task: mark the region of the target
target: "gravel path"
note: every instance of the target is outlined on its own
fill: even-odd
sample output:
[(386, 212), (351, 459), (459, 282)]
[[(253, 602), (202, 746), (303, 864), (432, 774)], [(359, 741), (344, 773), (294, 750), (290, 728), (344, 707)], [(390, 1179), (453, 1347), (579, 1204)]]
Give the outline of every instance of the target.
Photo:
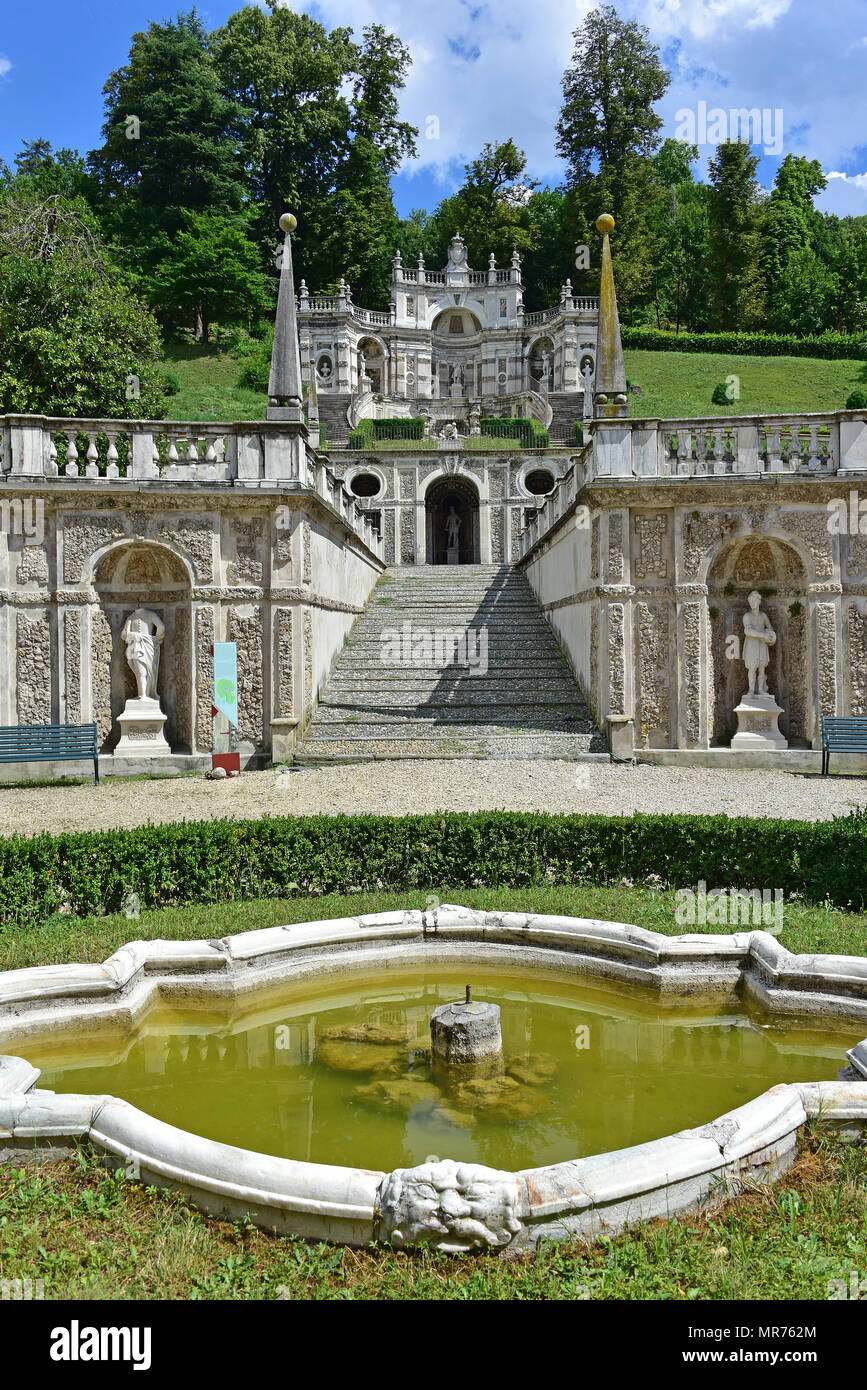
[(148, 781), (103, 780), (97, 789), (91, 784), (0, 788), (0, 834), (130, 827), (143, 823), (294, 814), (299, 815), (371, 812), (391, 814), (499, 809), (626, 814), (633, 812), (687, 812), (819, 820), (846, 813), (851, 807), (867, 805), (867, 778), (846, 777), (823, 779), (777, 772), (716, 770), (498, 759), (487, 761), (402, 761), (242, 773), (241, 777), (213, 782), (200, 774)]

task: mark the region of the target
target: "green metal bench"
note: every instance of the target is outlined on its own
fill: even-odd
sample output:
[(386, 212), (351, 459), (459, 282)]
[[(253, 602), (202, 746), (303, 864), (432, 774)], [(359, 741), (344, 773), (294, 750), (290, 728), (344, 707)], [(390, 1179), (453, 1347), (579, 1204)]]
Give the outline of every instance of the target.
[(26, 725), (0, 727), (0, 762), (19, 762), (93, 759), (94, 783), (99, 783), (97, 732), (96, 723), (82, 725), (60, 724)]
[(822, 716), (822, 775), (827, 776), (829, 772), (830, 755), (832, 751), (853, 752), (867, 755), (867, 717), (846, 716)]

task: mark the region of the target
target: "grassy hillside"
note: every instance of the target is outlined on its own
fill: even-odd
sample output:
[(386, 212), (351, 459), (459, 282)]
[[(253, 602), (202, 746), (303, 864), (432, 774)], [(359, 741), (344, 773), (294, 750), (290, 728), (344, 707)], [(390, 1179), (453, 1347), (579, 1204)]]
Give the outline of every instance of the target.
[(245, 419), (263, 419), (267, 403), (266, 395), (237, 385), (244, 364), (233, 356), (223, 353), (215, 346), (173, 344), (168, 347), (161, 367), (178, 378), (181, 388), (180, 393), (167, 398), (167, 414), (170, 419), (227, 422)]
[[(630, 396), (630, 415), (637, 417), (663, 417), (832, 411), (843, 408), (849, 392), (857, 386), (867, 386), (867, 364), (863, 361), (775, 357), (765, 358), (630, 350), (625, 353), (627, 380), (643, 389), (640, 397)], [(267, 401), (264, 394), (237, 386), (243, 363), (213, 347), (177, 345), (169, 349), (162, 365), (179, 379), (181, 391), (168, 399), (168, 414), (172, 419), (227, 421), (263, 418)], [(740, 381), (740, 399), (729, 409), (711, 404), (713, 388), (732, 374)]]
[[(867, 362), (854, 360), (829, 361), (811, 358), (734, 356), (627, 350), (624, 354), (628, 382), (642, 387), (641, 397), (630, 397), (630, 415), (637, 417), (722, 416), (729, 414), (760, 414), (832, 411), (844, 408), (848, 394), (858, 386), (867, 386)], [(714, 387), (732, 375), (739, 377), (740, 397), (730, 408), (712, 405), (711, 398)]]

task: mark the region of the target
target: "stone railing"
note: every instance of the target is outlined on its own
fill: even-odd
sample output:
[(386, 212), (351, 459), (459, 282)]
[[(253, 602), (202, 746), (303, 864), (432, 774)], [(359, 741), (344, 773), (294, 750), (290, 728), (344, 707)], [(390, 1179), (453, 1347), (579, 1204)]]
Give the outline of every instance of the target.
[(658, 477), (704, 477), (737, 474), (779, 474), (828, 475), (847, 470), (867, 471), (867, 411), (842, 411), (820, 414), (653, 420), (623, 420), (602, 423), (597, 432), (592, 471), (597, 476)]
[(382, 311), (376, 311), (363, 309), (351, 304), (350, 311), (357, 321), (370, 326), (388, 326), (391, 321), (391, 316), (388, 312)]
[(576, 500), (579, 488), (598, 478), (619, 477), (648, 482), (656, 478), (705, 478), (787, 474), (819, 478), (842, 474), (867, 477), (867, 411), (843, 411), (834, 413), (717, 419), (696, 419), (589, 421), (584, 423), (586, 443), (581, 448), (580, 462), (566, 473), (520, 532), (519, 548), (522, 558), (559, 520)]
[(524, 325), (529, 328), (550, 322), (565, 312), (574, 312), (594, 314), (598, 313), (598, 298), (591, 296), (573, 296), (564, 299), (556, 306), (540, 311), (525, 313), (524, 318)]
[(74, 480), (115, 489), (128, 485), (193, 484), (230, 487), (283, 486), (314, 489), (378, 557), (382, 558), (382, 539), (353, 494), (337, 479), (328, 465), (313, 454), (296, 432), (273, 422), (214, 423), (44, 417), (0, 415), (0, 477), (4, 486)]

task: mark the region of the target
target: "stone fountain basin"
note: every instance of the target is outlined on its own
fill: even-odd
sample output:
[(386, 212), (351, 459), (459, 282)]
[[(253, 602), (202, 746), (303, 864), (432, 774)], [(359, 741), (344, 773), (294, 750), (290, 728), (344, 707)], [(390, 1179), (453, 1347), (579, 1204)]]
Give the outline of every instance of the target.
[[(37, 1087), (39, 1072), (21, 1056), (0, 1056), (0, 1161), (18, 1161), (36, 1151), (54, 1156), (83, 1141), (132, 1179), (180, 1190), (204, 1210), (233, 1221), (248, 1214), (258, 1225), (284, 1234), (361, 1245), (376, 1239), (455, 1251), (474, 1248), (527, 1249), (539, 1239), (616, 1233), (631, 1224), (724, 1199), (745, 1179), (774, 1180), (794, 1161), (801, 1128), (814, 1117), (853, 1137), (867, 1132), (867, 1038), (846, 1054), (848, 1062), (835, 1081), (779, 1085), (707, 1124), (629, 1148), (513, 1173), (445, 1159), (387, 1173), (275, 1157), (213, 1141), (157, 1120), (121, 1099), (102, 1095), (57, 1094)], [(98, 1025), (131, 1027), (157, 996), (189, 1000), (239, 997), (286, 981), (421, 963), (512, 963), (652, 988), (667, 999), (741, 991), (772, 1015), (867, 1022), (867, 959), (839, 955), (795, 956), (764, 931), (667, 937), (630, 925), (594, 920), (441, 906), (430, 912), (402, 911), (268, 928), (211, 941), (129, 942), (101, 965), (50, 966), (0, 973), (0, 1049), (10, 1039), (25, 1052), (27, 1036), (58, 1036)]]

